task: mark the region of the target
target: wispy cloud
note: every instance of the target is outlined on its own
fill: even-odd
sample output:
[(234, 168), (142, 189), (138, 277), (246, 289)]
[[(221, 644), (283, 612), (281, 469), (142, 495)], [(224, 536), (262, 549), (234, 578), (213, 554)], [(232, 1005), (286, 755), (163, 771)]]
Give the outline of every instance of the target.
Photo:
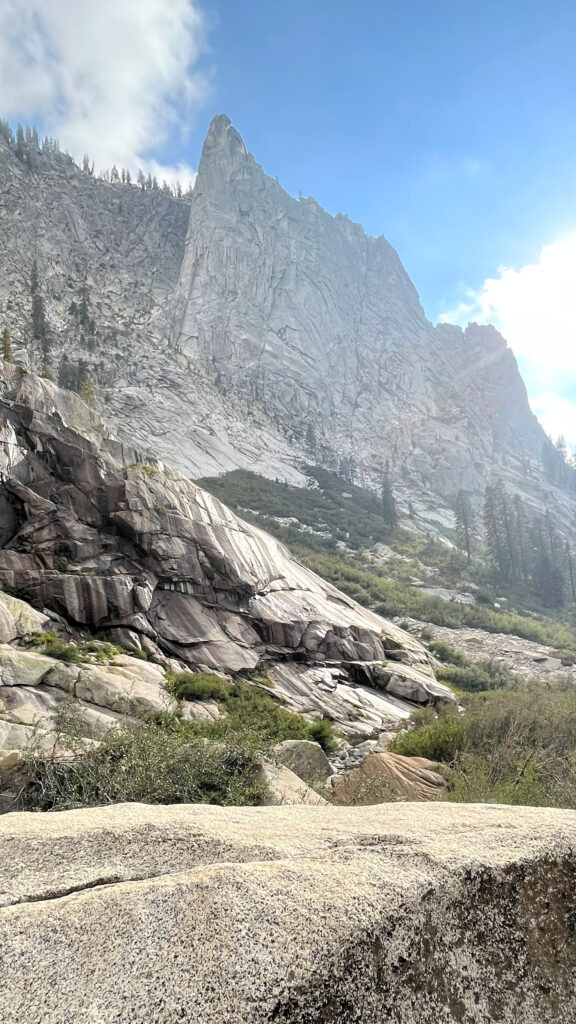
[(463, 300), (441, 315), (440, 320), (464, 325), (470, 321), (495, 324), (502, 333), (518, 358), (535, 410), (548, 430), (555, 435), (562, 432), (574, 445), (576, 441), (576, 409), (573, 401), (576, 397), (576, 234), (562, 241), (542, 247), (538, 262), (518, 268), (500, 267), (497, 277), (487, 279), (478, 291), (469, 290)]
[[(196, 110), (206, 101), (209, 89), (207, 79), (196, 66), (205, 46), (204, 18), (195, 0), (99, 0), (90, 4), (75, 0), (0, 0), (0, 100), (2, 116), (33, 120), (41, 119), (46, 131), (54, 136), (79, 159), (87, 151), (101, 168), (114, 163), (134, 169), (152, 160), (169, 134), (184, 130)], [(185, 164), (179, 170), (181, 179), (194, 173)], [(174, 169), (166, 168), (163, 176), (171, 176)]]

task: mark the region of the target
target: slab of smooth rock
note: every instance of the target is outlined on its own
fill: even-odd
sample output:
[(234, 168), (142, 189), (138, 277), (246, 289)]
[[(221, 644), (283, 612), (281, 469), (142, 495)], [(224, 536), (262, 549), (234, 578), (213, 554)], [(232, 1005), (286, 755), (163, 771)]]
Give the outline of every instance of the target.
[(436, 763), (422, 757), (409, 757), (388, 752), (368, 754), (357, 769), (333, 779), (333, 795), (336, 803), (349, 805), (360, 804), (381, 804), (395, 795), (412, 800), (427, 800), (438, 799), (446, 788), (446, 780), (436, 770)]
[(324, 783), (333, 773), (329, 759), (319, 744), (308, 740), (289, 739), (277, 744), (274, 748), (275, 755), (279, 762), (292, 770), (296, 775), (309, 781), (313, 779), (318, 783)]
[(36, 686), (43, 678), (56, 665), (55, 660), (38, 653), (19, 649), (4, 644), (0, 646), (0, 681), (3, 686)]
[(327, 802), (324, 798), (290, 769), (283, 765), (276, 765), (271, 762), (265, 761), (262, 765), (259, 773), (261, 780), (267, 784), (268, 793), (263, 802), (266, 805), (299, 805), (320, 806)]
[(41, 631), (50, 620), (48, 616), (34, 608), (26, 602), (0, 591), (0, 642), (4, 643), (9, 642), (27, 634)]
[(352, 1024), (540, 1024), (572, 1024), (576, 1016), (576, 934), (572, 925), (576, 912), (576, 814), (570, 810), (441, 804), (390, 804), (370, 808), (310, 807), (224, 808), (212, 806), (159, 807), (130, 805), (48, 814), (9, 814), (0, 820), (0, 1020), (28, 1024), (181, 1024), (188, 1021), (200, 1024)]

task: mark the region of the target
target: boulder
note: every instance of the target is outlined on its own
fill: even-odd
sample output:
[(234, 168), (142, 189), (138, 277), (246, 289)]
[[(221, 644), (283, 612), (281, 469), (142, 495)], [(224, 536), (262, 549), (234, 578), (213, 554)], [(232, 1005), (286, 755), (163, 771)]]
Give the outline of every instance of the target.
[(0, 683), (4, 686), (34, 686), (41, 682), (42, 680), (55, 665), (55, 660), (35, 652), (23, 650), (3, 644), (0, 648)]
[(391, 804), (381, 807), (233, 807), (124, 805), (43, 815), (14, 813), (0, 819), (0, 1020), (29, 1024), (78, 1024), (90, 1019), (102, 1024), (182, 1024), (183, 1020), (207, 1024), (321, 1024), (488, 1024), (494, 1022), (574, 1024), (576, 949), (575, 919), (576, 815), (571, 810), (442, 804)]
[(274, 748), (277, 761), (290, 769), (298, 776), (304, 779), (313, 786), (323, 785), (333, 773), (332, 767), (328, 758), (320, 745), (312, 741), (296, 739), (289, 739), (277, 744)]
[(283, 765), (278, 766), (266, 760), (262, 765), (259, 774), (261, 780), (267, 784), (268, 794), (263, 803), (269, 805), (312, 805), (317, 806), (326, 804), (326, 800), (291, 770)]
[(0, 643), (7, 643), (27, 634), (42, 631), (51, 621), (47, 615), (35, 609), (24, 601), (0, 591)]
[[(176, 710), (178, 704), (170, 695), (163, 684), (163, 676), (161, 672), (157, 679), (150, 678), (150, 672), (141, 673), (140, 664), (135, 662), (139, 667), (131, 670), (125, 667), (105, 666), (81, 666), (75, 686), (75, 695), (80, 699), (122, 714), (138, 716)], [(143, 665), (146, 670), (153, 666)]]
[(359, 767), (347, 774), (338, 776), (333, 779), (333, 794), (335, 803), (348, 805), (381, 803), (391, 799), (400, 798), (415, 800), (434, 800), (443, 796), (446, 786), (446, 781), (436, 770), (437, 764), (425, 758), (405, 756), (387, 752), (367, 754)]

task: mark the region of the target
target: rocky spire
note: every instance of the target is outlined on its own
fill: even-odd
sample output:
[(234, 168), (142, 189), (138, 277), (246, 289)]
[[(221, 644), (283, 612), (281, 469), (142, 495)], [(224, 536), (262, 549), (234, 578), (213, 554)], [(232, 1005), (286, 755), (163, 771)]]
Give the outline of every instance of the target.
[(200, 161), (196, 183), (196, 192), (200, 192), (205, 188), (216, 190), (226, 184), (234, 173), (245, 163), (254, 163), (254, 159), (247, 151), (241, 136), (233, 126), (229, 117), (223, 113), (214, 117), (210, 125), (204, 144)]

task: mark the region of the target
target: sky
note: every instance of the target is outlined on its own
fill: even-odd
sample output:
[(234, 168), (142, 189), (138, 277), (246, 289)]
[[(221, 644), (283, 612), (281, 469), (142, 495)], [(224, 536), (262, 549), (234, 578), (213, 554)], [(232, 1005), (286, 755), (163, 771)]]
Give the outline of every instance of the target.
[(384, 234), (399, 252), (431, 320), (492, 322), (500, 328), (517, 356), (533, 406), (548, 431), (576, 445), (576, 9), (573, 0), (434, 0), (160, 0), (0, 0), (0, 116), (32, 123), (60, 140), (78, 159), (87, 151), (99, 166), (140, 166), (170, 180), (192, 180), (207, 128), (214, 113), (227, 113), (260, 163), (292, 194), (313, 195), (329, 212), (345, 212), (373, 235)]

